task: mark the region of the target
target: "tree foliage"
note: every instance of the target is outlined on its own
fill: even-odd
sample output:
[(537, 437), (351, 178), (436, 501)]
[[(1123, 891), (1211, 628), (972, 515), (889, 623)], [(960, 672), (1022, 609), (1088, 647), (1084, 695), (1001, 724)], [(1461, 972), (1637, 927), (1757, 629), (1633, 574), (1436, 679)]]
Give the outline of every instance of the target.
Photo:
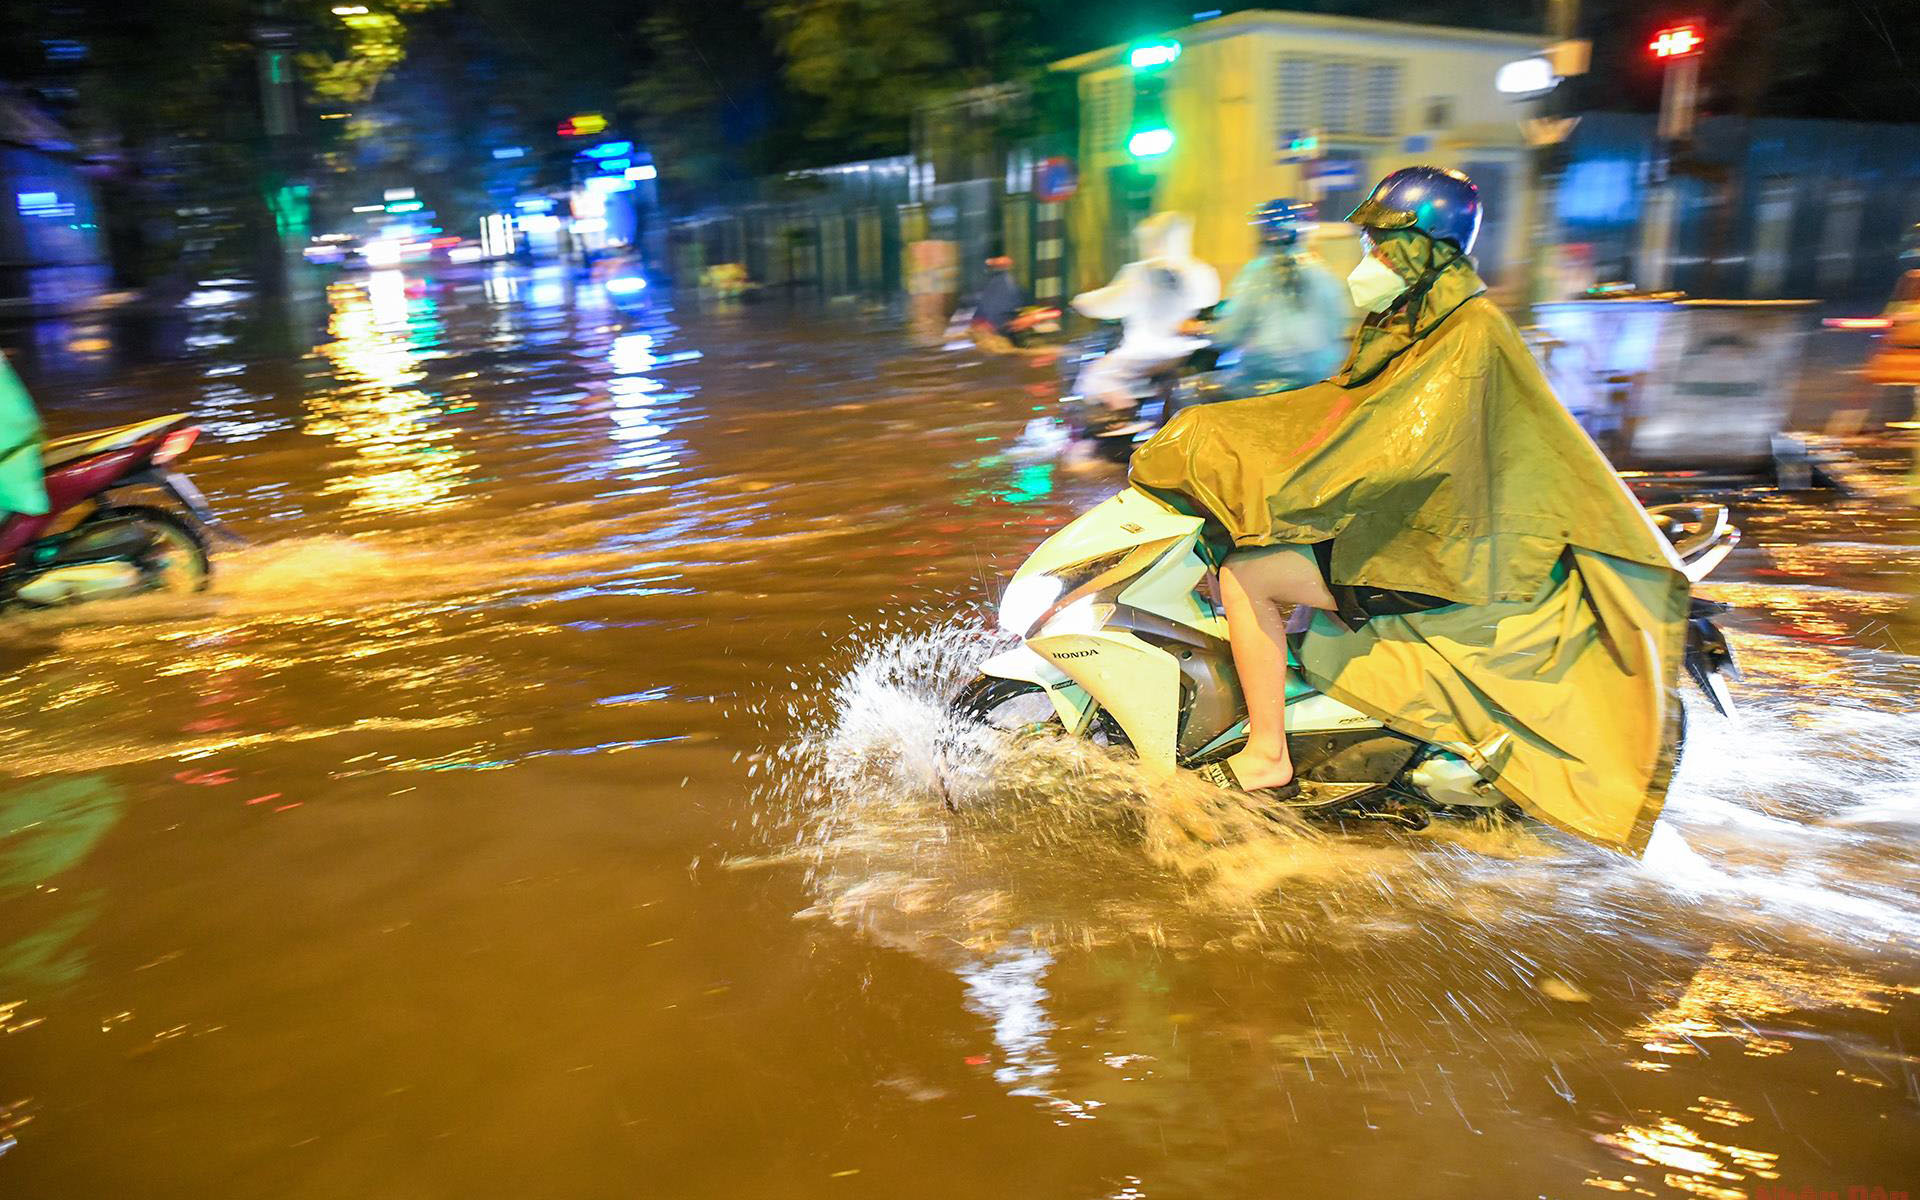
[(884, 152), (904, 148), (912, 114), (930, 100), (989, 83), (1028, 80), (1055, 48), (1035, 25), (1036, 5), (963, 3), (958, 0), (775, 0), (764, 10), (790, 86), (813, 102), (817, 113), (807, 130), (815, 138)]
[(401, 64), (406, 56), (407, 27), (402, 17), (414, 16), (445, 5), (449, 0), (384, 0), (385, 8), (373, 11), (364, 5), (342, 5), (343, 12), (337, 14), (345, 31), (345, 51), (336, 54), (326, 49), (312, 49), (298, 55), (303, 75), (317, 97), (345, 104), (362, 104), (372, 97), (381, 80)]
[(620, 110), (627, 118), (628, 127), (655, 157), (663, 187), (689, 198), (713, 193), (738, 174), (749, 155), (741, 145), (729, 146), (724, 132), (729, 108), (738, 104), (701, 45), (702, 37), (687, 14), (661, 11), (644, 19), (637, 28), (644, 55), (632, 81), (620, 91)]
[(112, 168), (100, 185), (110, 240), (122, 279), (137, 279), (184, 250), (217, 255), (238, 247), (243, 254), (270, 252), (274, 225), (268, 197), (314, 162), (313, 155), (345, 132), (348, 123), (301, 120), (295, 137), (271, 139), (265, 126), (262, 78), (265, 49), (295, 51), (305, 86), (294, 91), (325, 110), (361, 102), (404, 60), (408, 19), (450, 0), (365, 0), (366, 13), (333, 12), (362, 5), (324, 0), (0, 0), (0, 62), (10, 80), (38, 93), (90, 156)]

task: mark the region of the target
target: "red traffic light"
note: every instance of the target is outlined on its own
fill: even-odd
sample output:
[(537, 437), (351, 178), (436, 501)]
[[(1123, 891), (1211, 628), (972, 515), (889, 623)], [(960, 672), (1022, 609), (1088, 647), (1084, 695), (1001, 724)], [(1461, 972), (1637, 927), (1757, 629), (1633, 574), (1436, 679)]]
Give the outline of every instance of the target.
[(1700, 53), (1704, 40), (1698, 26), (1690, 23), (1661, 29), (1648, 47), (1656, 58), (1668, 59), (1694, 56)]

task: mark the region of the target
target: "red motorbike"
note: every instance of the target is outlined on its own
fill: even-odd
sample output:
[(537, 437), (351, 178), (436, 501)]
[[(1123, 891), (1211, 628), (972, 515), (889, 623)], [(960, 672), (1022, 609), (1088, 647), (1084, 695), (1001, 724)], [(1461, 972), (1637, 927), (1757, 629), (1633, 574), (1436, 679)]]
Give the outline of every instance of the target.
[[(151, 592), (190, 592), (205, 588), (210, 572), (206, 533), (226, 533), (196, 486), (173, 466), (192, 446), (201, 431), (180, 414), (52, 440), (41, 449), (50, 511), (42, 515), (8, 514), (0, 523), (0, 607), (14, 604), (44, 607)], [(136, 489), (169, 497), (174, 506), (137, 502)]]

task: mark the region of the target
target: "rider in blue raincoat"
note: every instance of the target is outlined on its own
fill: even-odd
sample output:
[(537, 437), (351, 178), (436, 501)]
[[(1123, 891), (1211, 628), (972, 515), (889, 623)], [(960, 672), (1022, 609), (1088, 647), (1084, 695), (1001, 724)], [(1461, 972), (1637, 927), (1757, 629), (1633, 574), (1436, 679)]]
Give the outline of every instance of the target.
[(1241, 396), (1295, 388), (1327, 378), (1341, 365), (1355, 316), (1344, 284), (1305, 249), (1303, 225), (1311, 219), (1311, 206), (1289, 199), (1275, 199), (1257, 209), (1252, 219), (1261, 239), (1262, 252), (1238, 273), (1227, 292), (1223, 315), (1210, 334), (1216, 346), (1239, 351), (1238, 362), (1224, 369), (1222, 383), (1229, 394)]

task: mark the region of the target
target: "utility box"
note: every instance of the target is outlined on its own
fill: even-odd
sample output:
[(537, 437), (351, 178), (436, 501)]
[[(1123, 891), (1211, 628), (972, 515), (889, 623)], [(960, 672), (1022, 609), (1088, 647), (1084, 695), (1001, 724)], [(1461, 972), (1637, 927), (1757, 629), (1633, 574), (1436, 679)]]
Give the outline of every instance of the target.
[(1786, 428), (1815, 302), (1647, 298), (1627, 296), (1536, 304), (1535, 347), (1575, 416), (1619, 468), (1767, 471), (1774, 465), (1776, 438)]

